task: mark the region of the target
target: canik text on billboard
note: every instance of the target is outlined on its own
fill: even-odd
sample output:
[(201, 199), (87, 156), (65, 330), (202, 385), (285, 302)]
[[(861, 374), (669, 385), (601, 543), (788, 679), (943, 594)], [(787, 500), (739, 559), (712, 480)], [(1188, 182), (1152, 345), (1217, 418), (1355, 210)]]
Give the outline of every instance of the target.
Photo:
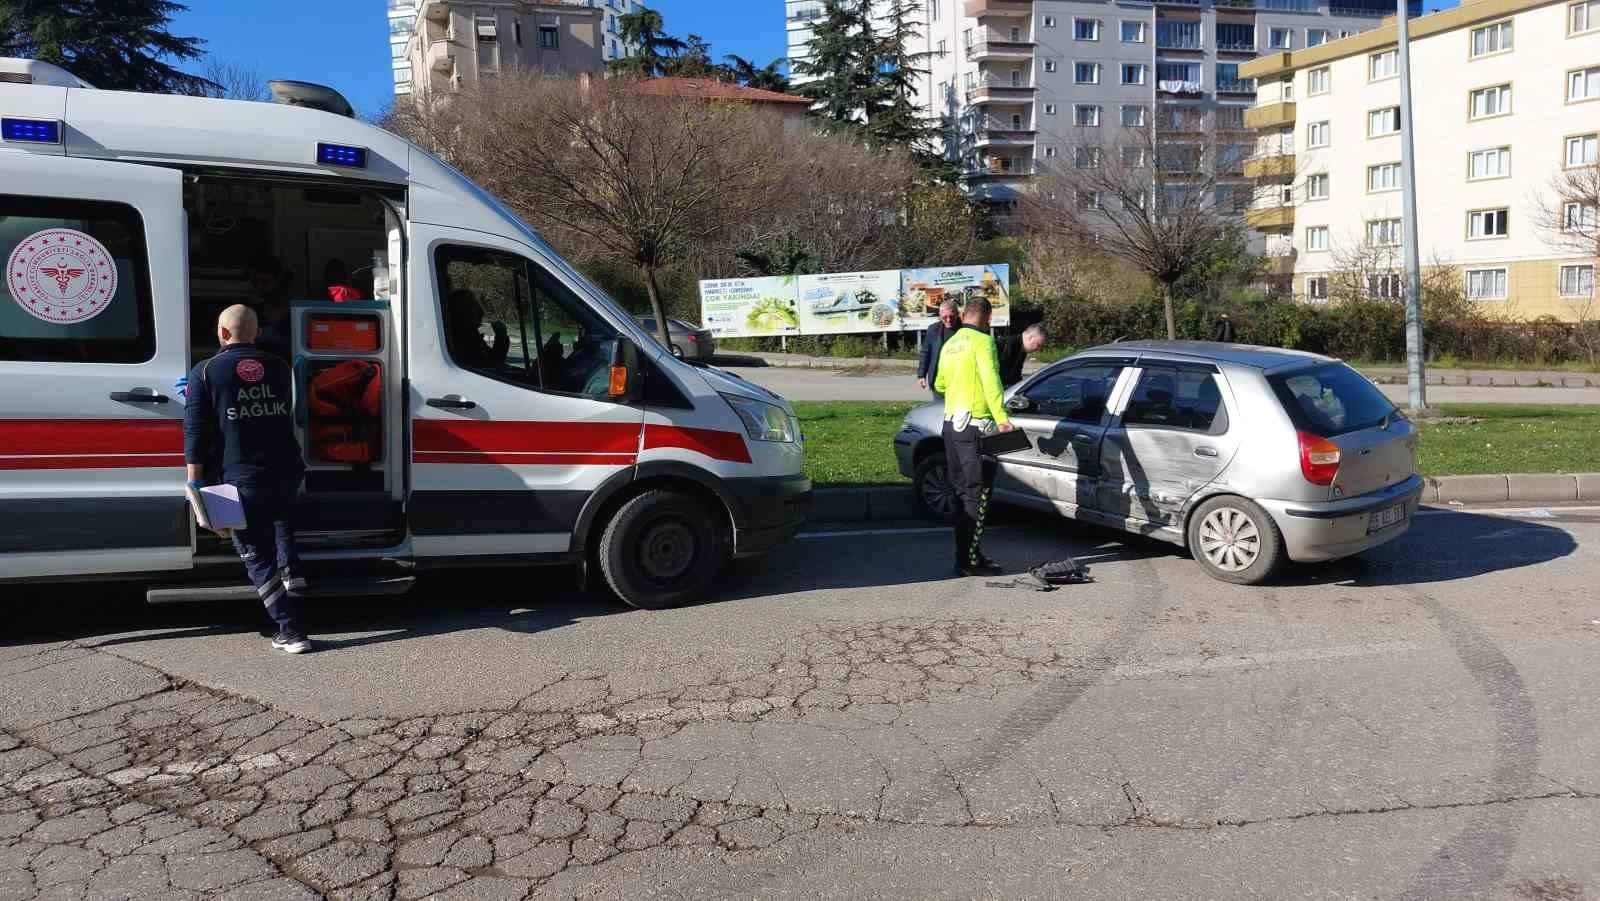
[(947, 299), (961, 305), (976, 297), (985, 297), (993, 306), (993, 325), (1010, 325), (1009, 265), (996, 264), (760, 278), (709, 280), (700, 282), (703, 325), (718, 337), (751, 337), (892, 332), (925, 328), (937, 319), (938, 308)]

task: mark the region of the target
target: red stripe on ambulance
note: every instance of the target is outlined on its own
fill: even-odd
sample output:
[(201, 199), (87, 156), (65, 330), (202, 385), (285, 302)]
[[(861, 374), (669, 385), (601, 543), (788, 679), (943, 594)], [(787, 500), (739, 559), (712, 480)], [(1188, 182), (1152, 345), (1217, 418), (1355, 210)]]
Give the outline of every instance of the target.
[(71, 419), (67, 420), (2, 420), (0, 427), (6, 437), (0, 449), (0, 470), (34, 470), (180, 467), (184, 465), (182, 424), (178, 420), (156, 419)]
[[(488, 422), (417, 420), (413, 423), (414, 462), (436, 464), (555, 465), (632, 465), (639, 450), (639, 425), (624, 423), (540, 422)], [(691, 450), (714, 459), (738, 463), (752, 462), (743, 436), (733, 432), (649, 424), (644, 427), (643, 449), (672, 448)]]
[(648, 450), (658, 448), (676, 448), (694, 451), (717, 460), (747, 464), (752, 462), (744, 437), (736, 433), (718, 430), (649, 424), (645, 429), (644, 448)]

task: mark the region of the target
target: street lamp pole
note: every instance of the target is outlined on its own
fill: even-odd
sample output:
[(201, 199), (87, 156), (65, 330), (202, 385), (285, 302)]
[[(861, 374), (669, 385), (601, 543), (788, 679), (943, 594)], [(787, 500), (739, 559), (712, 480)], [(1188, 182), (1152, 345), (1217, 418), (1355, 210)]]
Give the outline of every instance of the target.
[(1400, 122), (1402, 148), (1403, 228), (1403, 249), (1406, 264), (1405, 291), (1405, 311), (1408, 396), (1410, 411), (1416, 415), (1426, 411), (1424, 344), (1420, 288), (1420, 257), (1419, 253), (1411, 82), (1409, 51), (1408, 16), (1409, 0), (1397, 0), (1397, 27), (1398, 65), (1401, 95)]

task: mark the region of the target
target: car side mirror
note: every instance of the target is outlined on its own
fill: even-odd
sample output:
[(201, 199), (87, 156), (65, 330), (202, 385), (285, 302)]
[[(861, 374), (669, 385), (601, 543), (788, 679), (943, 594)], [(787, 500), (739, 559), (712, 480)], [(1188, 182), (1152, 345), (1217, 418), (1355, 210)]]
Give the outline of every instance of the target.
[(1029, 398), (1020, 394), (1013, 396), (1004, 403), (1008, 411), (1018, 413), (1022, 413), (1031, 411), (1034, 405)]
[(608, 396), (614, 401), (625, 404), (637, 403), (643, 396), (643, 378), (638, 347), (628, 338), (620, 336), (614, 341), (610, 363), (608, 390)]

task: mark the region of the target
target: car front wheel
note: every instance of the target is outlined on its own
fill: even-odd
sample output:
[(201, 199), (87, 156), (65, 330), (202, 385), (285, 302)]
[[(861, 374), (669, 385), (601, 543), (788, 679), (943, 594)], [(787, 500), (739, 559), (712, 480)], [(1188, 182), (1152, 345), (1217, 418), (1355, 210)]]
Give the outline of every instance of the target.
[(1243, 497), (1223, 496), (1208, 500), (1197, 509), (1190, 519), (1188, 545), (1192, 556), (1210, 576), (1221, 581), (1237, 584), (1257, 585), (1271, 578), (1285, 561), (1284, 541), (1275, 523), (1264, 509)]
[(597, 556), (606, 581), (618, 598), (635, 607), (646, 609), (663, 609), (703, 600), (728, 557), (714, 514), (708, 504), (699, 498), (672, 491), (650, 490), (625, 502), (604, 530)]
[(960, 500), (950, 479), (944, 453), (934, 453), (921, 462), (914, 471), (913, 486), (917, 507), (922, 516), (944, 523), (956, 522)]

